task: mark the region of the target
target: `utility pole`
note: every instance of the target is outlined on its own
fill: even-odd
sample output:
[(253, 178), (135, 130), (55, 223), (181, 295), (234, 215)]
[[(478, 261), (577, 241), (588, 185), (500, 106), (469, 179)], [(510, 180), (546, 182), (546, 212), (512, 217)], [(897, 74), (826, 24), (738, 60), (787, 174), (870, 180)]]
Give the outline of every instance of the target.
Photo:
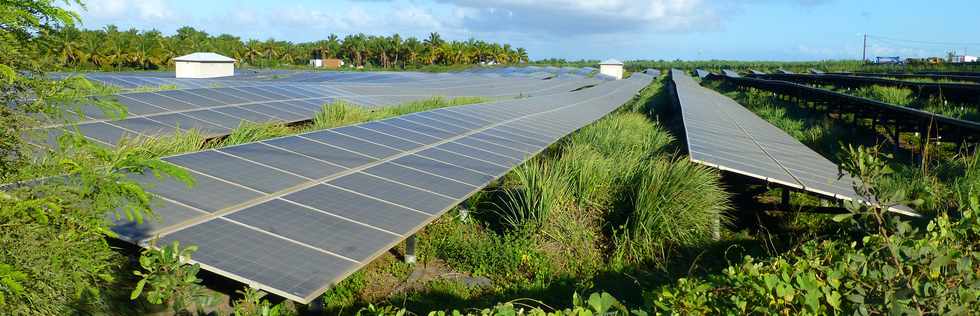
[(867, 58), (866, 54), (867, 48), (867, 33), (865, 33), (863, 37), (863, 42), (862, 61), (865, 63), (867, 63)]

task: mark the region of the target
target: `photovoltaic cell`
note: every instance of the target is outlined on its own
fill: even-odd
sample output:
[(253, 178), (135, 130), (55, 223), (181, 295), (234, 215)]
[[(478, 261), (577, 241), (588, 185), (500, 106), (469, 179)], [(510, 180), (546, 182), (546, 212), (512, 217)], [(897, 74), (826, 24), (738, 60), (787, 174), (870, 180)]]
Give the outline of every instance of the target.
[(231, 182), (238, 185), (269, 193), (279, 191), (304, 182), (304, 178), (237, 158), (214, 151), (203, 151), (194, 153), (164, 158), (163, 160)]
[(357, 261), (364, 260), (386, 246), (400, 240), (401, 236), (392, 234), (320, 211), (281, 200), (276, 199), (227, 215), (229, 219), (304, 243)]
[(112, 124), (126, 129), (140, 133), (140, 134), (150, 136), (173, 133), (175, 130), (174, 128), (146, 118), (131, 118), (112, 122)]
[(89, 137), (110, 145), (115, 145), (126, 134), (132, 136), (136, 136), (117, 127), (112, 126), (105, 123), (97, 122), (95, 123), (79, 124), (77, 127), (81, 133)]
[(235, 275), (252, 282), (256, 282), (281, 291), (281, 295), (290, 295), (294, 298), (304, 299), (306, 294), (314, 292), (324, 285), (330, 283), (355, 266), (353, 262), (305, 247), (287, 240), (268, 235), (222, 219), (215, 219), (199, 225), (193, 226), (161, 238), (159, 244), (166, 245), (177, 239), (183, 244), (198, 245), (198, 251), (194, 252), (193, 260), (209, 267)]
[(337, 165), (349, 168), (360, 166), (377, 160), (376, 159), (352, 152), (303, 138), (295, 137), (290, 137), (263, 141), (265, 143), (322, 160)]
[(428, 218), (427, 215), (402, 207), (351, 192), (335, 187), (321, 184), (284, 196), (284, 199), (301, 204), (362, 223), (402, 235), (406, 234)]
[(373, 142), (402, 151), (410, 150), (421, 147), (422, 145), (392, 136), (361, 127), (356, 125), (354, 126), (349, 126), (332, 129), (335, 132), (362, 139), (369, 139)]
[(433, 192), (459, 199), (464, 197), (472, 191), (477, 189), (477, 187), (457, 181), (391, 163), (384, 163), (364, 170), (363, 172), (387, 179), (389, 179), (416, 187), (427, 188)]
[(415, 188), (393, 182), (370, 175), (359, 173), (354, 173), (328, 182), (328, 184), (354, 191), (396, 204), (404, 206), (433, 215), (439, 214), (446, 206), (453, 204), (451, 199)]
[(361, 124), (360, 127), (387, 134), (420, 144), (431, 144), (439, 141), (441, 139), (413, 131), (409, 129), (400, 128), (396, 126), (381, 122), (370, 122), (372, 123)]
[(252, 143), (248, 144), (217, 149), (219, 151), (234, 155), (240, 157), (314, 179), (322, 178), (345, 170), (344, 168), (319, 161), (314, 159), (261, 143)]
[(141, 240), (154, 237), (154, 233), (158, 230), (207, 213), (205, 213), (185, 206), (180, 205), (158, 198), (154, 198), (151, 202), (152, 212), (154, 216), (144, 218), (142, 223), (128, 220), (124, 215), (117, 219), (114, 214), (107, 214), (114, 223), (112, 230), (119, 235), (128, 240), (137, 242)]
[(208, 177), (192, 173), (194, 180), (193, 184), (189, 185), (175, 180), (169, 177), (159, 179), (149, 174), (137, 174), (130, 176), (136, 181), (146, 186), (147, 191), (207, 212), (212, 212), (242, 203), (260, 196), (260, 193)]
[(328, 130), (301, 135), (301, 137), (306, 138), (356, 152), (365, 155), (381, 159), (382, 158), (401, 153), (397, 150), (345, 135)]
[(430, 173), (440, 175), (458, 181), (469, 184), (474, 186), (481, 187), (492, 181), (494, 177), (464, 168), (424, 157), (415, 155), (409, 155), (393, 160), (394, 163)]

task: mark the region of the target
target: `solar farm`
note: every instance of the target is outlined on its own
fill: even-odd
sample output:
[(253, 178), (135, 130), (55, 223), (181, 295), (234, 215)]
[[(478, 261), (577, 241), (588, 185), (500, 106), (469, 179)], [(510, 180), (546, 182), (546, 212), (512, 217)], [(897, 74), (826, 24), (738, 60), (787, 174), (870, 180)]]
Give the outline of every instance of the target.
[[(760, 187), (780, 195), (777, 212), (796, 207), (796, 212), (843, 212), (845, 203), (877, 207), (903, 218), (921, 218), (913, 203), (886, 204), (859, 191), (858, 180), (822, 154), (727, 95), (722, 86), (703, 87), (698, 81), (774, 91), (837, 106), (836, 111), (854, 111), (833, 98), (855, 99), (852, 107), (867, 103), (882, 109), (874, 115), (885, 126), (894, 125), (893, 135), (927, 120), (936, 132), (935, 139), (964, 145), (976, 141), (978, 123), (834, 92), (813, 93), (813, 87), (790, 82), (823, 83), (830, 81), (850, 87), (890, 80), (854, 75), (823, 74), (799, 75), (783, 69), (772, 75), (762, 71), (647, 69), (622, 80), (595, 74), (596, 68), (526, 66), (474, 69), (450, 73), (258, 71), (219, 79), (179, 79), (156, 73), (86, 73), (86, 79), (119, 89), (119, 93), (86, 97), (93, 104), (80, 103), (66, 108), (68, 120), (47, 120), (32, 132), (47, 134), (31, 146), (56, 149), (58, 136), (75, 131), (98, 146), (111, 148), (134, 139), (157, 139), (194, 131), (211, 140), (227, 137), (243, 124), (303, 125), (311, 121), (330, 103), (342, 102), (368, 111), (438, 97), (480, 97), (480, 103), (437, 108), (376, 120), (163, 156), (158, 159), (188, 173), (194, 185), (148, 173), (130, 173), (125, 177), (142, 186), (151, 196), (152, 218), (137, 222), (110, 211), (115, 239), (151, 249), (176, 242), (197, 247), (188, 262), (218, 276), (302, 304), (312, 304), (360, 270), (398, 249), (404, 260), (415, 260), (417, 235), (448, 212), (460, 213), (469, 198), (498, 189), (505, 179), (579, 131), (647, 96), (640, 109), (675, 117), (686, 159), (720, 174), (739, 192), (742, 186)], [(121, 103), (128, 115), (116, 118), (95, 105), (96, 101)], [(714, 212), (712, 234), (717, 240), (721, 222), (730, 223), (729, 216)], [(934, 93), (938, 84), (909, 83), (923, 93)], [(823, 202), (808, 206), (790, 206), (797, 200)], [(651, 86), (659, 87), (657, 103), (649, 98)], [(154, 85), (171, 87), (157, 91), (140, 90)], [(53, 74), (54, 78), (67, 78), (73, 74)]]
[[(158, 199), (154, 209), (161, 220), (140, 224), (122, 220), (114, 229), (122, 239), (145, 246), (152, 238), (165, 245), (175, 240), (200, 247), (193, 260), (209, 271), (306, 304), (348, 275), (402, 241), (468, 197), (566, 135), (604, 116), (637, 94), (653, 78), (642, 73), (623, 81), (604, 81), (574, 74), (589, 69), (552, 73), (534, 68), (459, 74), (411, 81), (400, 74), (322, 78), (337, 85), (241, 84), (234, 88), (190, 88), (160, 92), (121, 94), (117, 96), (143, 108), (124, 120), (95, 119), (78, 124), (79, 130), (92, 140), (112, 145), (128, 135), (157, 136), (183, 128), (205, 130), (211, 135), (223, 135), (248, 113), (253, 120), (292, 122), (311, 119), (319, 104), (339, 98), (367, 108), (428, 97), (444, 92), (511, 99), (415, 113), (383, 120), (162, 158), (191, 172), (197, 182), (192, 188), (175, 181), (157, 180), (151, 175), (134, 175)], [(431, 94), (399, 94), (397, 90), (432, 90)], [(107, 82), (126, 82), (126, 76), (100, 78)], [(232, 99), (231, 95), (254, 97), (250, 100)], [(570, 90), (595, 85), (579, 92)], [(378, 82), (364, 80), (374, 76)]]
[(174, 32), (78, 28), (72, 6), (30, 1), (1, 4), (0, 53), (0, 192), (0, 315), (615, 315), (788, 315), (975, 314), (980, 308), (980, 154), (980, 66), (969, 55), (904, 59), (893, 57), (813, 61), (621, 60), (616, 55), (594, 60), (532, 59), (524, 48), (483, 40), (354, 33), (311, 42), (261, 41), (183, 27)]

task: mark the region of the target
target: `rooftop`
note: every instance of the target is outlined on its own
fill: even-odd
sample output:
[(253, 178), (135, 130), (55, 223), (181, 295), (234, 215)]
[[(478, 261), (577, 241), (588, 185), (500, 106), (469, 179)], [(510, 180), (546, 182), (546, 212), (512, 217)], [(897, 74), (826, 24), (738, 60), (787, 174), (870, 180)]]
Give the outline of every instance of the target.
[(207, 62), (235, 62), (235, 59), (224, 56), (219, 54), (208, 52), (196, 52), (191, 54), (180, 56), (174, 59), (176, 61)]
[(616, 59), (608, 59), (604, 61), (598, 64), (602, 65), (623, 65), (623, 62), (620, 61)]

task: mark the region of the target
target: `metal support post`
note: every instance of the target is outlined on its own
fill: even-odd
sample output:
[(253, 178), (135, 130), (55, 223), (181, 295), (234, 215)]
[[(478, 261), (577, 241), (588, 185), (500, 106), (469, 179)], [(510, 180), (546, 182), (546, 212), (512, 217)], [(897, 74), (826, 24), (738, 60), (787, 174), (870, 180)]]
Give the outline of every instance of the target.
[(412, 264), (416, 263), (417, 260), (416, 255), (416, 235), (413, 234), (406, 239), (406, 248), (404, 258), (405, 263)]

